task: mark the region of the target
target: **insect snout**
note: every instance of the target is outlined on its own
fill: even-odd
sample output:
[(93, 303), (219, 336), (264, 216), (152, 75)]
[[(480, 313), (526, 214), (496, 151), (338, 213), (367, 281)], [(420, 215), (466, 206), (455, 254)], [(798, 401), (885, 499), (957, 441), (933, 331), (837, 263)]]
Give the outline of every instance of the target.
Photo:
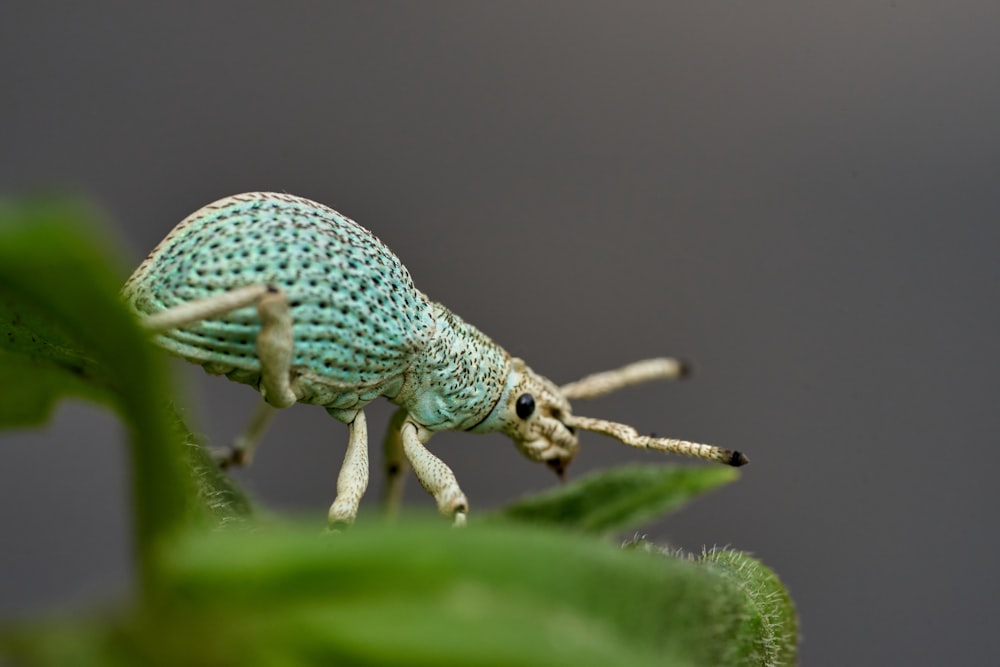
[(544, 463), (561, 478), (565, 472), (566, 468), (575, 456), (579, 447), (578, 439), (573, 428), (566, 425), (560, 418), (565, 413), (559, 408), (555, 407), (547, 408), (538, 411), (531, 421), (529, 435), (522, 447), (530, 458)]

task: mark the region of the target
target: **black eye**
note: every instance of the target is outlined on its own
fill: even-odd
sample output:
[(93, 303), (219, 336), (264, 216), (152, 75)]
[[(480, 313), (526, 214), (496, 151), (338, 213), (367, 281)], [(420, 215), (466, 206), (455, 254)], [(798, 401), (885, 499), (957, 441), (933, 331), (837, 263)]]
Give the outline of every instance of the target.
[(523, 394), (517, 398), (515, 406), (516, 414), (522, 419), (528, 419), (534, 411), (535, 407), (535, 402), (533, 398), (530, 394)]

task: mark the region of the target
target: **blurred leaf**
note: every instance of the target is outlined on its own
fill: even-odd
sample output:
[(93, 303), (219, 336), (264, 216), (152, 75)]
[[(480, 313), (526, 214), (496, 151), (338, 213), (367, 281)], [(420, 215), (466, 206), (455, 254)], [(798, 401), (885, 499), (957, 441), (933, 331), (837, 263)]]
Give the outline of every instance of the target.
[[(196, 536), (177, 551), (168, 572), (177, 605), (171, 615), (188, 619), (202, 612), (212, 615), (212, 633), (238, 633), (231, 643), (261, 642), (262, 646), (287, 646), (286, 655), (311, 655), (369, 661), (373, 664), (605, 665), (610, 664), (748, 664), (741, 655), (726, 656), (746, 614), (746, 599), (740, 582), (688, 559), (649, 557), (579, 536), (506, 523), (454, 531), (435, 519), (428, 523), (410, 520), (393, 525), (360, 525), (347, 533), (321, 537), (312, 525), (304, 529), (273, 528), (244, 533)], [(170, 623), (156, 622), (157, 633)], [(247, 657), (256, 652), (252, 646), (245, 646)]]
[(0, 658), (11, 658), (14, 662), (7, 663), (0, 660), (0, 664), (24, 667), (31, 665), (47, 666), (108, 667), (134, 665), (133, 660), (116, 649), (114, 637), (121, 619), (94, 615), (89, 618), (38, 621), (5, 627), (0, 635)]
[(678, 508), (694, 497), (736, 479), (739, 473), (733, 468), (718, 466), (678, 466), (670, 464), (624, 466), (595, 473), (547, 492), (522, 499), (502, 509), (499, 514), (502, 518), (539, 524), (548, 524), (589, 533), (608, 534), (632, 528)]
[[(16, 645), (20, 658), (44, 655), (29, 664), (53, 664), (54, 646), (78, 647), (105, 657), (108, 664), (175, 665), (269, 665), (346, 664), (387, 665), (574, 665), (785, 665), (770, 647), (785, 641), (788, 629), (772, 620), (766, 633), (749, 590), (777, 599), (778, 581), (752, 558), (732, 567), (740, 553), (718, 563), (630, 551), (578, 535), (506, 523), (452, 531), (436, 518), (430, 521), (409, 520), (392, 525), (359, 526), (343, 534), (320, 536), (314, 527), (269, 526), (250, 532), (194, 533), (173, 552), (164, 572), (166, 594), (139, 612), (109, 619), (88, 646), (71, 627), (19, 634)], [(91, 656), (78, 655), (79, 661), (100, 663)]]
[(135, 321), (117, 297), (122, 277), (113, 269), (117, 264), (100, 244), (94, 217), (86, 207), (74, 202), (46, 202), (24, 203), (0, 202), (0, 362), (3, 366), (0, 425), (23, 426), (44, 420), (57, 400), (67, 395), (86, 397), (112, 405), (126, 421), (130, 429), (137, 546), (144, 579), (148, 584), (159, 544), (182, 525), (184, 519), (197, 508), (190, 479), (165, 411), (167, 382), (158, 360)]
[[(85, 378), (80, 366), (63, 366), (41, 359), (22, 355), (0, 348), (0, 367), (2, 374), (0, 381), (0, 426), (17, 428), (38, 425), (48, 420), (57, 401), (64, 396), (76, 396), (106, 403), (111, 402), (107, 393)], [(0, 317), (4, 317), (4, 310), (0, 306)]]
[(192, 476), (198, 504), (209, 517), (211, 525), (218, 527), (229, 527), (233, 524), (242, 525), (254, 514), (253, 507), (245, 494), (219, 465), (201, 440), (191, 433), (179, 414), (173, 409), (171, 416), (176, 441), (183, 443), (184, 461)]

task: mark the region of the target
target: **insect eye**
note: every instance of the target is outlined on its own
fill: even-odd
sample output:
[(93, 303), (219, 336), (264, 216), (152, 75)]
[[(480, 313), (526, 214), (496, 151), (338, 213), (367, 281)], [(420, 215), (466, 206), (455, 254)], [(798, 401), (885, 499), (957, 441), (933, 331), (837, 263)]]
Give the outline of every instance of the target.
[(516, 414), (522, 419), (528, 419), (534, 411), (535, 407), (535, 402), (533, 397), (529, 394), (525, 393), (517, 398), (515, 406)]

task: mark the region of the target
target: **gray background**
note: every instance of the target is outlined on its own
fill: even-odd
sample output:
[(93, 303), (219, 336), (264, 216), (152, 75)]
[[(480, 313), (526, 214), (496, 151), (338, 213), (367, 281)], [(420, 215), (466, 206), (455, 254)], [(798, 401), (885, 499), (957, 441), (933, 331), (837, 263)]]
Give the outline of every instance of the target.
[[(6, 3), (0, 16), (0, 189), (5, 195), (52, 189), (84, 193), (105, 209), (133, 265), (185, 214), (223, 195), (254, 189), (283, 190), (329, 203), (369, 227), (402, 257), (418, 285), (559, 383), (643, 357), (674, 354), (697, 362), (691, 382), (651, 385), (577, 407), (577, 412), (630, 422), (642, 430), (714, 442), (746, 451), (753, 460), (740, 481), (647, 530), (649, 537), (688, 548), (724, 543), (753, 552), (779, 572), (798, 603), (805, 665), (986, 664), (997, 622), (996, 518), (997, 249), (1000, 238), (1000, 6), (993, 2), (896, 2), (620, 3), (131, 3)], [(21, 617), (124, 595), (128, 588), (128, 510), (121, 430), (112, 417), (88, 406), (69, 403), (45, 430), (4, 435), (0, 474), (0, 616)], [(326, 512), (347, 433), (319, 409), (299, 406), (284, 413), (245, 480), (261, 500), (280, 510)], [(522, 459), (504, 438), (442, 433), (431, 445), (456, 471), (476, 511), (555, 483), (547, 471)], [(250, 389), (184, 370), (191, 421), (220, 443), (237, 432), (256, 397)], [(587, 435), (571, 475), (627, 461), (663, 460)], [(390, 407), (380, 401), (369, 412), (373, 443), (380, 442)], [(430, 509), (432, 501), (411, 481), (410, 504)], [(376, 476), (364, 505), (370, 512), (381, 486)]]

